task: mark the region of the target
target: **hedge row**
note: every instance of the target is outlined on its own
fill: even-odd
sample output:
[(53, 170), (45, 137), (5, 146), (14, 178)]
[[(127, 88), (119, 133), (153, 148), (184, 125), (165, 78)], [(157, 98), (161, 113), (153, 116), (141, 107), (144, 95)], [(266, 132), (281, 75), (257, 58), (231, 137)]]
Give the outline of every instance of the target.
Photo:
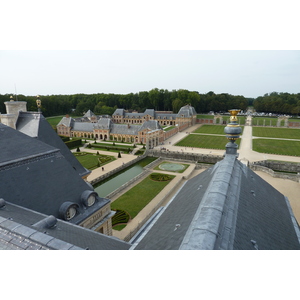
[(80, 147), (82, 144), (82, 140), (80, 139), (76, 139), (74, 138), (70, 141), (65, 142), (66, 146), (70, 149), (76, 147)]
[(109, 151), (110, 150), (115, 150), (128, 152), (133, 150), (132, 148), (128, 147), (111, 146), (106, 146), (95, 144), (89, 144), (89, 148), (91, 147), (100, 149), (104, 149)]

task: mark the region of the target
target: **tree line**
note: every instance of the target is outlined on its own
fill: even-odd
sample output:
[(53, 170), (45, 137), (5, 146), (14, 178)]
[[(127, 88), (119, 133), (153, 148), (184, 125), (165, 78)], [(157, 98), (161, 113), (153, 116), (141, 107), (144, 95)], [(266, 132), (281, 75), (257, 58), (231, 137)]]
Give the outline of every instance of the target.
[[(216, 94), (212, 91), (205, 94), (201, 94), (196, 91), (191, 91), (183, 89), (169, 91), (169, 90), (156, 88), (149, 91), (142, 91), (138, 93), (120, 94), (103, 94), (105, 93), (89, 94), (59, 95), (39, 95), (42, 102), (42, 112), (45, 117), (68, 114), (80, 116), (90, 109), (96, 114), (108, 115), (112, 115), (116, 108), (121, 108), (143, 112), (147, 109), (154, 109), (157, 111), (172, 111), (176, 114), (182, 106), (189, 104), (194, 107), (199, 114), (211, 111), (218, 112), (225, 112), (233, 108), (237, 108), (245, 111), (250, 104), (255, 103), (260, 104), (261, 99), (246, 98), (241, 95), (236, 96), (226, 93)], [(13, 95), (14, 100), (23, 101), (27, 101), (27, 111), (37, 111), (36, 96)], [(5, 114), (5, 107), (4, 102), (10, 100), (10, 94), (0, 95), (0, 112)]]
[(278, 114), (299, 115), (300, 111), (300, 93), (295, 94), (283, 93), (272, 92), (272, 93), (263, 95), (259, 97), (254, 100), (253, 105), (254, 109), (258, 112), (268, 112)]

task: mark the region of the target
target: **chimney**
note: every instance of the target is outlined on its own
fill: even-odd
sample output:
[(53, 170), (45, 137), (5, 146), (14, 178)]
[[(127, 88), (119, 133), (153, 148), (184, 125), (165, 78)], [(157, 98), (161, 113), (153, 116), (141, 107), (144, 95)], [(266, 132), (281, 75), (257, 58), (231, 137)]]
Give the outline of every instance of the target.
[(232, 154), (238, 156), (237, 152), (238, 146), (235, 142), (240, 136), (240, 135), (242, 131), (241, 127), (239, 127), (237, 120), (237, 114), (241, 111), (238, 109), (233, 109), (228, 111), (231, 113), (230, 119), (230, 123), (225, 127), (224, 131), (229, 142), (226, 145), (226, 154)]

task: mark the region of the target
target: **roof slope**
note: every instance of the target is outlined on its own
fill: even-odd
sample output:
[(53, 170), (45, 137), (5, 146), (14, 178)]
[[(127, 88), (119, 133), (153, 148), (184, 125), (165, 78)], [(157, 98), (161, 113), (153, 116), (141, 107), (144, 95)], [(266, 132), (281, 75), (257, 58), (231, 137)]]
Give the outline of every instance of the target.
[(35, 224), (46, 218), (46, 215), (6, 202), (5, 208), (0, 208), (0, 249), (75, 249), (106, 250), (129, 250), (130, 244), (120, 240), (70, 223), (58, 219), (56, 225), (52, 228), (44, 228), (35, 226)]
[(16, 125), (16, 129), (21, 132), (31, 137), (37, 138), (39, 140), (43, 142), (60, 150), (61, 153), (78, 173), (82, 177), (87, 175), (91, 173), (90, 171), (83, 167), (61, 139), (52, 128), (51, 126), (41, 113), (29, 112), (21, 112)]
[(133, 249), (239, 249), (300, 249), (299, 238), (299, 229), (287, 199), (279, 192), (235, 158), (235, 155), (225, 155), (224, 159), (211, 168), (194, 177), (186, 183), (154, 224), (137, 244)]
[(5, 200), (42, 213), (60, 218), (59, 210), (62, 204), (66, 202), (72, 202), (78, 205), (79, 214), (70, 221), (77, 224), (84, 220), (90, 214), (109, 203), (108, 199), (97, 197), (96, 203), (89, 208), (85, 208), (81, 200), (81, 195), (85, 191), (94, 189), (82, 179), (61, 153), (59, 150), (36, 139), (30, 137), (0, 123), (0, 146), (2, 150), (2, 154), (0, 157), (0, 197)]

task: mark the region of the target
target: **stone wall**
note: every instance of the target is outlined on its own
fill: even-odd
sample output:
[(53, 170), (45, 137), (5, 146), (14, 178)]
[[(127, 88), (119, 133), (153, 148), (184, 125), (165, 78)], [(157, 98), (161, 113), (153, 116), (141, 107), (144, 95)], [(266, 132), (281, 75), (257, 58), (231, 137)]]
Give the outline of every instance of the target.
[(168, 159), (184, 161), (188, 161), (204, 163), (209, 164), (214, 164), (219, 161), (223, 159), (223, 156), (212, 155), (208, 154), (204, 154), (188, 153), (162, 150), (156, 150), (152, 149), (147, 152), (147, 156), (160, 157), (164, 159)]
[(261, 171), (266, 173), (270, 175), (275, 178), (288, 179), (293, 181), (298, 182), (300, 183), (300, 176), (298, 172), (298, 174), (284, 173), (274, 171), (271, 169), (260, 165), (256, 165), (254, 164), (249, 167), (254, 171)]
[(262, 161), (253, 162), (252, 165), (258, 165), (263, 166), (272, 170), (276, 171), (287, 172), (291, 172), (300, 173), (300, 163), (282, 162), (280, 161), (264, 160)]

